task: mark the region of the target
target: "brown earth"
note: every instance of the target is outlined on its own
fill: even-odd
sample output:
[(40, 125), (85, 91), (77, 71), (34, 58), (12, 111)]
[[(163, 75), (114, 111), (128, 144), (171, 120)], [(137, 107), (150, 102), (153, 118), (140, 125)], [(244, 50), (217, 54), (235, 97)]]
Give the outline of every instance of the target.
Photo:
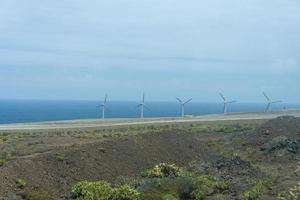
[(118, 177), (122, 176), (129, 177), (138, 175), (142, 170), (152, 167), (154, 164), (162, 162), (171, 162), (182, 166), (195, 159), (200, 159), (207, 160), (212, 156), (200, 140), (195, 139), (195, 137), (188, 137), (184, 134), (168, 132), (158, 134), (154, 134), (108, 139), (104, 141), (91, 144), (61, 148), (49, 153), (39, 155), (32, 158), (25, 158), (12, 161), (8, 163), (0, 169), (0, 188), (2, 199), (21, 199), (15, 187), (15, 180), (19, 178), (26, 180), (30, 186), (49, 193), (53, 199), (66, 199), (69, 197), (70, 187), (77, 182), (81, 180), (107, 180), (114, 182)]

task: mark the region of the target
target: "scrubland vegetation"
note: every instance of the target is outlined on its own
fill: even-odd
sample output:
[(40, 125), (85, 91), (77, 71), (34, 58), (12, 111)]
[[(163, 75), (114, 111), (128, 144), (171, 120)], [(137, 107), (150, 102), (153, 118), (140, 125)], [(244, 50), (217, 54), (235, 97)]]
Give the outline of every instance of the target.
[(299, 181), (300, 177), (300, 119), (291, 117), (282, 117), (269, 121), (238, 121), (199, 123), (188, 123), (112, 128), (62, 130), (21, 132), (0, 132), (0, 182), (0, 199), (50, 200), (55, 199), (93, 200), (207, 200), (229, 199), (253, 200), (258, 199), (298, 200), (300, 195)]

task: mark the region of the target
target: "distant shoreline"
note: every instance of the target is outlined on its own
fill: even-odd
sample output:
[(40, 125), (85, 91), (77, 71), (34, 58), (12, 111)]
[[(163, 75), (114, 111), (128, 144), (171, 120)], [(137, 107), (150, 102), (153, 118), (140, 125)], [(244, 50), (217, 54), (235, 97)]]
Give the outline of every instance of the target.
[(50, 121), (46, 122), (26, 123), (4, 124), (0, 125), (0, 131), (26, 130), (45, 130), (62, 129), (85, 128), (110, 127), (119, 126), (132, 126), (139, 125), (162, 124), (176, 123), (193, 122), (203, 122), (226, 121), (251, 120), (257, 120), (272, 119), (281, 116), (288, 115), (296, 117), (300, 117), (300, 109), (289, 109), (289, 110), (264, 113), (265, 112), (241, 113), (231, 113), (226, 115), (220, 114), (214, 114), (198, 116), (187, 116), (183, 118), (177, 117), (146, 118), (142, 119), (136, 118), (132, 118), (104, 119), (106, 120), (98, 119), (82, 119), (72, 120)]
[[(102, 118), (102, 111), (100, 107), (101, 101), (32, 101), (0, 101), (0, 125), (20, 123), (34, 123), (58, 121), (85, 119), (89, 120)], [(179, 102), (173, 101), (175, 102), (158, 102), (146, 101), (145, 103), (146, 107), (144, 111), (144, 118), (175, 118), (181, 116), (181, 108)], [(105, 118), (110, 119), (135, 119), (140, 117), (140, 108), (137, 106), (139, 102), (120, 102), (108, 101), (106, 107)], [(223, 106), (222, 102), (217, 103), (213, 102), (208, 103), (202, 102), (195, 102), (191, 101), (185, 107), (185, 115), (196, 116), (201, 116), (219, 114), (223, 113)], [(228, 113), (260, 112), (264, 111), (267, 105), (266, 103), (248, 103), (238, 102), (228, 106)], [(280, 104), (272, 105), (272, 111), (280, 111), (284, 108), (300, 108), (300, 104), (293, 104), (284, 103)]]

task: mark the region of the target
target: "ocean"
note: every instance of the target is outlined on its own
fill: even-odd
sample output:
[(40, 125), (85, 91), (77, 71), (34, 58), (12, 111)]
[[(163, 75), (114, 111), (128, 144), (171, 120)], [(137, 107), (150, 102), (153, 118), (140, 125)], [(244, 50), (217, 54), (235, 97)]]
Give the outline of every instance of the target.
[[(0, 124), (32, 122), (38, 122), (62, 120), (83, 119), (92, 119), (101, 118), (102, 114), (100, 108), (96, 106), (101, 105), (101, 102), (93, 101), (58, 101), (36, 100), (0, 100)], [(137, 106), (139, 102), (113, 101), (107, 102), (106, 118), (136, 118), (140, 116), (139, 108)], [(148, 109), (145, 108), (145, 117), (173, 117), (180, 116), (181, 112), (180, 106), (178, 102), (174, 101), (175, 102), (146, 102)], [(192, 102), (186, 105), (185, 110), (185, 115), (201, 115), (222, 113), (223, 109), (223, 105), (221, 102), (217, 103)], [(229, 104), (228, 112), (255, 112), (262, 111), (266, 108), (266, 103), (235, 103), (230, 105)], [(287, 108), (300, 108), (300, 104), (274, 104), (271, 110), (278, 110), (283, 109), (284, 105)]]

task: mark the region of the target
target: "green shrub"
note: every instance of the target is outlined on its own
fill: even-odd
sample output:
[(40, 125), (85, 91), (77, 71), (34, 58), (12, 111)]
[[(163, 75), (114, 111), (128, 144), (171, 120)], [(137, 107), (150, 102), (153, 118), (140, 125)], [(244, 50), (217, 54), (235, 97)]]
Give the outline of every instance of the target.
[(180, 200), (180, 199), (176, 197), (171, 194), (167, 194), (163, 196), (162, 199), (163, 200)]
[(25, 188), (25, 187), (27, 184), (25, 180), (21, 179), (17, 179), (16, 182), (15, 182), (18, 188), (21, 189)]
[(147, 199), (164, 200), (177, 200), (181, 199), (200, 200), (213, 195), (217, 194), (229, 188), (226, 182), (217, 180), (217, 179), (211, 176), (197, 176), (191, 172), (182, 170), (173, 164), (167, 164), (163, 163), (158, 165), (157, 165), (152, 169), (145, 172), (144, 176), (145, 178), (136, 183), (139, 186), (135, 189), (126, 184), (114, 188), (108, 183), (104, 181), (92, 182), (83, 181), (75, 185), (72, 189), (72, 197), (77, 200), (149, 200)]
[(192, 199), (195, 200), (203, 200), (205, 198), (206, 194), (200, 189), (197, 189), (191, 193)]
[(114, 194), (114, 191), (110, 184), (104, 181), (90, 182), (86, 181), (82, 181), (73, 186), (71, 193), (73, 198), (79, 200), (111, 200)]
[(246, 200), (255, 200), (260, 198), (266, 189), (270, 189), (271, 187), (271, 182), (267, 180), (261, 180), (257, 182), (257, 184), (248, 191), (245, 192), (243, 196), (243, 199)]
[[(188, 199), (189, 196), (192, 191), (193, 186), (191, 181), (190, 178), (184, 177), (166, 177), (164, 178), (147, 178), (138, 188), (138, 190), (142, 193), (143, 197), (143, 199), (147, 200), (150, 199), (160, 200), (164, 200), (168, 198), (173, 200), (174, 199)], [(170, 197), (172, 196), (173, 198)]]
[(216, 193), (220, 191), (224, 191), (224, 190), (228, 189), (228, 185), (223, 181), (219, 181), (214, 178), (215, 177), (204, 175), (206, 176), (200, 176), (195, 178), (194, 181), (194, 185), (195, 189), (194, 190), (191, 194), (191, 196), (193, 200), (201, 200), (205, 198), (207, 196)]
[(157, 165), (153, 168), (153, 169), (145, 171), (142, 175), (143, 177), (154, 178), (172, 177), (176, 177), (180, 176), (181, 172), (181, 169), (174, 164), (161, 163)]
[[(207, 197), (207, 196), (216, 194), (229, 188), (226, 182), (218, 180), (211, 176), (197, 176), (190, 172), (182, 170), (174, 165), (170, 165), (162, 163), (156, 166), (151, 170), (146, 171), (144, 175), (147, 179), (139, 185), (139, 191), (141, 191), (143, 195), (144, 199), (158, 199), (162, 200), (166, 198), (174, 199), (184, 199), (201, 200)], [(172, 195), (175, 198), (171, 198)]]
[(249, 191), (245, 192), (243, 198), (246, 200), (254, 200), (259, 198), (262, 194), (262, 192), (256, 188), (254, 189), (253, 189)]
[(116, 188), (114, 192), (113, 199), (114, 200), (140, 200), (141, 198), (141, 194), (135, 189), (134, 189), (127, 185), (123, 185), (125, 186), (121, 186), (120, 188)]
[(140, 200), (141, 198), (141, 194), (136, 190), (127, 185), (122, 186), (119, 188), (113, 188), (109, 183), (104, 181), (91, 182), (85, 181), (84, 181), (77, 183), (72, 189), (72, 198), (78, 200)]

